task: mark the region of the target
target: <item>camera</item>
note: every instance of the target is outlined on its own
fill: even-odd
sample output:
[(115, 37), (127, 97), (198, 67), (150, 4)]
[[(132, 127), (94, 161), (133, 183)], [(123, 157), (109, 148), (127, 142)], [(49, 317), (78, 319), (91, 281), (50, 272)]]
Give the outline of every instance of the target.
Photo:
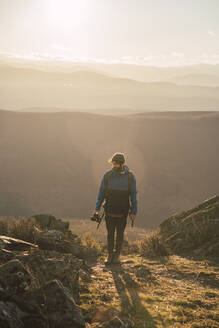
[(98, 214), (94, 214), (91, 218), (91, 220), (99, 223), (101, 222), (101, 219)]

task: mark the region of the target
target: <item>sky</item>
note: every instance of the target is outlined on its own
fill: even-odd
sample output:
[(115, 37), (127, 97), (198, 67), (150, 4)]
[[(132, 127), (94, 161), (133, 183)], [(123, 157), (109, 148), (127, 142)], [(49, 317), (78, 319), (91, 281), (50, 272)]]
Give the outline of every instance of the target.
[(203, 62), (215, 64), (219, 62), (219, 0), (75, 0), (0, 0), (0, 55), (4, 56), (32, 58), (69, 60), (83, 62), (102, 62), (111, 63), (115, 62), (134, 63), (144, 65), (166, 66), (192, 64)]

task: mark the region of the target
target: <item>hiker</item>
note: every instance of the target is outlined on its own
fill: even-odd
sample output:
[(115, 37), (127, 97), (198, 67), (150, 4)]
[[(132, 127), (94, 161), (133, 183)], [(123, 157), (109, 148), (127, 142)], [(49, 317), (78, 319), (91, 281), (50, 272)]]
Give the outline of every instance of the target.
[[(108, 257), (104, 264), (120, 263), (120, 257), (124, 236), (124, 232), (127, 222), (127, 216), (129, 215), (133, 223), (137, 213), (137, 198), (136, 179), (134, 173), (129, 170), (128, 166), (124, 164), (125, 160), (124, 154), (117, 152), (107, 161), (112, 164), (113, 168), (105, 172), (100, 185), (96, 206), (93, 214), (99, 214), (101, 206), (105, 198), (105, 202), (103, 205), (105, 212), (105, 219), (107, 231), (107, 237)], [(116, 242), (114, 243), (115, 235), (115, 229), (116, 231)], [(115, 244), (115, 252), (114, 249), (114, 244)]]

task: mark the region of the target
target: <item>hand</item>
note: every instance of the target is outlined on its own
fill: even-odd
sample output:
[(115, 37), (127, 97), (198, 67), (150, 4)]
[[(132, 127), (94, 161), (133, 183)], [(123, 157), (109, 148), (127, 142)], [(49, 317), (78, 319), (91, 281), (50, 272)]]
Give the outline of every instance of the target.
[(131, 220), (134, 221), (136, 218), (136, 214), (131, 214), (129, 215)]
[(100, 210), (94, 210), (92, 215), (98, 214), (99, 216)]

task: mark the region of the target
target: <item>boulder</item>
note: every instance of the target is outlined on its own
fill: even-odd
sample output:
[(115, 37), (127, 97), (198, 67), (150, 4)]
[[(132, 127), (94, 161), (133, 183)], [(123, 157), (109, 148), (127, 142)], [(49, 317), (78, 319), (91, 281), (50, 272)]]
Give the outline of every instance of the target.
[(45, 231), (39, 232), (36, 236), (36, 242), (40, 249), (47, 250), (54, 250), (58, 252), (65, 253), (69, 253), (74, 255), (79, 258), (83, 259), (88, 258), (93, 256), (97, 256), (96, 251), (88, 247), (82, 245), (80, 239), (78, 238), (73, 240), (69, 240), (65, 238), (65, 236), (62, 232), (54, 230), (48, 230), (50, 231)]
[(27, 256), (20, 256), (20, 260), (28, 266), (32, 274), (35, 278), (35, 283), (39, 286), (45, 285), (48, 281), (56, 279), (60, 281), (66, 287), (72, 292), (75, 302), (79, 304), (79, 270), (83, 270), (85, 265), (83, 260), (79, 259), (71, 254), (61, 254), (60, 252), (52, 251), (37, 250), (32, 252)]
[[(33, 323), (36, 317), (38, 321), (41, 317), (42, 323), (46, 317), (47, 327), (52, 328), (85, 328), (85, 322), (83, 317), (78, 306), (75, 302), (73, 297), (68, 288), (64, 287), (59, 280), (53, 280), (48, 282), (43, 286), (32, 291), (23, 294), (22, 298), (14, 297), (13, 300), (21, 310), (29, 314), (30, 318), (32, 317)], [(33, 327), (31, 323), (29, 327)]]
[(31, 282), (31, 277), (29, 273), (24, 266), (19, 260), (15, 259), (13, 259), (4, 264), (3, 263), (0, 267), (0, 282), (1, 290), (0, 295), (3, 297), (8, 297), (14, 294), (18, 294), (21, 293), (30, 286)]
[(43, 230), (56, 230), (61, 231), (64, 233), (69, 231), (69, 222), (62, 221), (62, 220), (50, 214), (39, 214), (29, 217), (29, 221), (30, 220), (33, 218), (34, 218), (38, 226)]

